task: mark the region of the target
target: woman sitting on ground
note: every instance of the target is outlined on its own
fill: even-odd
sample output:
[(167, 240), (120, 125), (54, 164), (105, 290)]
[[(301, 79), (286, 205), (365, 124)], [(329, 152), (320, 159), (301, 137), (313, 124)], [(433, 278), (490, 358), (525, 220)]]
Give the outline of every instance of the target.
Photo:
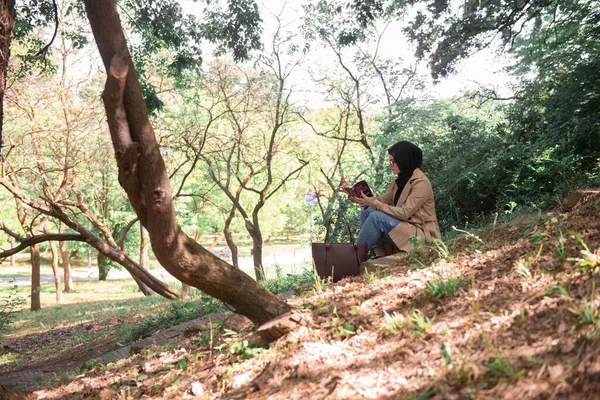
[(377, 257), (393, 254), (400, 250), (405, 251), (412, 250), (413, 244), (408, 240), (415, 235), (427, 240), (440, 239), (439, 227), (435, 210), (434, 196), (430, 181), (420, 169), (422, 165), (422, 152), (420, 148), (407, 141), (401, 141), (396, 143), (388, 149), (388, 162), (391, 170), (397, 177), (385, 194), (379, 197), (368, 197), (363, 194), (356, 198), (356, 203), (364, 207), (360, 215), (361, 229), (356, 242), (367, 242), (370, 250), (373, 249)]

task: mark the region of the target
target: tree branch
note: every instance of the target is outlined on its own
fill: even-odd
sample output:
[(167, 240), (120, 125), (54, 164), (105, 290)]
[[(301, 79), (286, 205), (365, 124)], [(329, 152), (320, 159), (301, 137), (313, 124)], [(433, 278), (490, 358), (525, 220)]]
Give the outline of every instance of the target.
[(48, 241), (77, 241), (88, 242), (87, 238), (79, 234), (67, 233), (51, 233), (49, 234), (45, 234), (32, 236), (24, 238), (21, 238), (19, 245), (11, 249), (1, 252), (0, 253), (0, 262), (4, 259), (25, 249), (36, 244)]

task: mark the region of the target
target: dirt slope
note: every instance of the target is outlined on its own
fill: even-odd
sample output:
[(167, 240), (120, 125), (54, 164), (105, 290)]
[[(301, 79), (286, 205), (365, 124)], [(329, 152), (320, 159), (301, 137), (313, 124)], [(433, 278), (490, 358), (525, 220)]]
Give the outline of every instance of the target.
[[(40, 399), (60, 398), (231, 399), (541, 399), (600, 399), (600, 290), (596, 288), (600, 266), (600, 195), (590, 193), (568, 213), (558, 210), (529, 216), (518, 223), (492, 227), (478, 236), (465, 234), (447, 246), (425, 249), (412, 255), (386, 259), (369, 267), (367, 275), (346, 279), (321, 289), (316, 286), (304, 288), (299, 295), (287, 300), (304, 315), (304, 323), (266, 349), (253, 346), (250, 324), (242, 322), (227, 331), (217, 324), (205, 325), (190, 333), (188, 338), (150, 349), (114, 365), (99, 366), (84, 376), (32, 392), (4, 393), (5, 397)], [(453, 281), (458, 288), (452, 293), (448, 288)]]

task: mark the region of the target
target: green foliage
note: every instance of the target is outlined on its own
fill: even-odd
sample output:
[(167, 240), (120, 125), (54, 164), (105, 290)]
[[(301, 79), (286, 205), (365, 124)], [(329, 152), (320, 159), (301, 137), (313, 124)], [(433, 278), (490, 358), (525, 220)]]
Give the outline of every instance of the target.
[(233, 354), (241, 355), (243, 359), (248, 359), (253, 357), (264, 350), (263, 348), (251, 346), (250, 342), (246, 339), (239, 341), (233, 343), (229, 351)]
[(128, 327), (122, 334), (124, 336), (122, 340), (128, 342), (132, 342), (149, 336), (158, 329), (171, 327), (179, 323), (183, 322), (223, 310), (223, 305), (220, 301), (208, 296), (202, 296), (195, 300), (186, 302), (180, 301), (174, 301), (170, 303), (170, 307), (159, 314), (146, 317)]
[(569, 258), (570, 261), (574, 261), (579, 263), (580, 268), (593, 277), (593, 276), (597, 275), (600, 270), (600, 248), (594, 252), (590, 251), (589, 247), (585, 242), (580, 236), (576, 234), (575, 236), (578, 241), (584, 249), (580, 250), (581, 257)]
[(349, 323), (345, 323), (342, 325), (337, 325), (337, 324), (331, 327), (331, 329), (333, 332), (335, 336), (342, 338), (347, 338), (357, 334), (357, 326), (354, 325)]
[(411, 326), (415, 335), (418, 336), (430, 333), (433, 325), (433, 321), (435, 320), (435, 316), (430, 319), (419, 310), (418, 309), (413, 311), (409, 319), (410, 326)]
[(595, 281), (593, 281), (592, 293), (589, 301), (585, 298), (583, 299), (582, 304), (578, 304), (571, 296), (565, 287), (561, 285), (556, 286), (556, 290), (564, 296), (569, 303), (570, 307), (567, 309), (577, 317), (577, 325), (596, 325), (600, 324), (600, 310), (596, 304), (595, 299)]
[(227, 0), (227, 9), (223, 10), (219, 5), (215, 3), (212, 9), (206, 10), (201, 30), (202, 36), (217, 44), (217, 55), (222, 55), (227, 51), (231, 51), (235, 61), (241, 61), (249, 59), (249, 51), (261, 48), (261, 43), (260, 36), (262, 32), (262, 20), (259, 13), (257, 3), (253, 0)]
[(376, 281), (380, 280), (385, 281), (389, 280), (391, 276), (389, 275), (382, 275), (382, 272), (379, 267), (376, 268), (374, 272), (370, 272), (366, 266), (364, 268), (364, 274), (366, 279), (369, 284), (373, 284)]
[(221, 345), (215, 347), (215, 349), (219, 350), (223, 349), (226, 345), (229, 345), (229, 353), (235, 355), (239, 355), (243, 359), (248, 359), (253, 357), (264, 350), (263, 348), (257, 346), (253, 343), (247, 339), (239, 340), (238, 333), (229, 329), (225, 329), (223, 336), (225, 336), (225, 343)]
[(83, 374), (85, 374), (94, 370), (95, 367), (98, 366), (98, 362), (97, 359), (93, 358), (92, 358), (88, 360), (81, 366), (80, 371)]
[(451, 351), (450, 347), (447, 342), (446, 344), (445, 341), (441, 346), (441, 348), (445, 364), (446, 367), (452, 363)]
[(425, 290), (427, 294), (431, 297), (436, 299), (453, 297), (454, 294), (458, 289), (462, 283), (462, 279), (458, 279), (450, 278), (445, 281), (439, 272), (436, 279), (427, 282), (425, 286)]
[(491, 362), (484, 364), (484, 366), (489, 374), (491, 375), (492, 383), (497, 383), (501, 379), (507, 379), (510, 383), (514, 383), (525, 373), (524, 369), (517, 372), (509, 361), (499, 356), (495, 356)]
[[(314, 283), (315, 276), (312, 270), (305, 269), (299, 274), (294, 274), (284, 273), (281, 267), (277, 264), (276, 269), (276, 277), (272, 279), (261, 280), (260, 283), (271, 292), (275, 294), (283, 293), (305, 285), (310, 285)], [(317, 276), (316, 278), (321, 279)]]
[(559, 230), (559, 237), (556, 244), (555, 243), (555, 248), (560, 261), (560, 265), (563, 266), (566, 259), (566, 248), (567, 238), (564, 237), (562, 230)]
[(2, 299), (0, 299), (0, 332), (5, 331), (9, 328), (10, 324), (13, 322), (20, 307), (26, 303), (26, 299), (18, 295), (18, 286), (14, 285)]
[(326, 278), (322, 279), (319, 275), (316, 269), (313, 264), (312, 275), (313, 287), (316, 293), (322, 293), (323, 291), (327, 286), (330, 282), (330, 280)]

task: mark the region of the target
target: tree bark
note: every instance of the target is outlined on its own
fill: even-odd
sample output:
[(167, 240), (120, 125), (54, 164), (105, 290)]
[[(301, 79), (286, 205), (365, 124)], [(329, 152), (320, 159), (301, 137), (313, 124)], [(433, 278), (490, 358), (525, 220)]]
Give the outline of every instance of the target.
[(139, 263), (142, 268), (149, 269), (149, 256), (148, 254), (150, 243), (148, 232), (140, 223), (140, 258)]
[(68, 251), (66, 246), (66, 242), (62, 241), (64, 242), (59, 242), (59, 246), (61, 258), (64, 277), (64, 289), (65, 293), (75, 293), (74, 283), (72, 278), (70, 260), (70, 255)]
[(99, 281), (106, 281), (108, 276), (109, 270), (109, 266), (105, 265), (105, 260), (107, 260), (106, 256), (100, 252), (98, 252), (97, 257), (97, 262), (99, 278)]
[(6, 82), (8, 61), (10, 57), (10, 46), (12, 38), (12, 34), (15, 24), (15, 0), (0, 0), (0, 161), (2, 158), (2, 143), (3, 121), (3, 100), (6, 86)]
[(32, 311), (41, 310), (41, 273), (40, 275), (41, 263), (39, 246), (36, 244), (30, 247), (31, 254), (30, 255), (32, 271), (31, 278), (31, 305), (30, 310)]
[(187, 294), (191, 294), (192, 288), (190, 285), (183, 283), (182, 284), (182, 291)]
[[(149, 242), (149, 237), (146, 229), (140, 224), (140, 236), (141, 234), (140, 243), (140, 258), (139, 263), (141, 268), (148, 270), (149, 268), (149, 261), (148, 252), (150, 243)], [(146, 296), (152, 295), (152, 291), (141, 281), (132, 275), (134, 280), (138, 286), (140, 292), (142, 292)], [(187, 294), (185, 291), (182, 292)]]
[(57, 303), (61, 302), (62, 293), (59, 269), (59, 254), (58, 247), (54, 241), (50, 241), (49, 244), (51, 251), (52, 256), (52, 260), (51, 264), (53, 272), (54, 279), (56, 292), (56, 299)]
[(195, 287), (233, 307), (236, 312), (246, 316), (256, 324), (262, 324), (290, 310), (287, 304), (268, 291), (246, 274), (213, 255), (184, 233), (176, 220), (171, 187), (163, 160), (149, 120), (138, 79), (127, 46), (114, 0), (84, 0), (88, 18), (108, 76), (103, 97), (119, 171), (119, 180), (140, 220), (149, 233), (154, 254), (165, 269), (179, 280)]
[(253, 262), (255, 275), (257, 280), (265, 279), (265, 274), (264, 269), (262, 263), (262, 257), (263, 241), (261, 232), (256, 218), (255, 217), (253, 225), (246, 221), (246, 227), (252, 239), (253, 244), (252, 251)]
[[(71, 273), (70, 256), (66, 246), (66, 242), (62, 241), (58, 243), (59, 245), (60, 252), (64, 277), (64, 289), (65, 293), (74, 293), (75, 291), (74, 285)], [(64, 232), (64, 224), (60, 222), (59, 227), (59, 232), (62, 233)]]
[[(12, 254), (10, 257), (10, 264), (12, 268), (15, 268), (16, 266), (16, 258), (15, 254)], [(11, 238), (11, 247), (15, 247), (15, 239), (13, 238)]]
[(235, 215), (235, 208), (232, 208), (225, 222), (224, 230), (223, 230), (226, 241), (229, 248), (231, 252), (232, 263), (234, 267), (239, 269), (239, 253), (237, 245), (235, 243), (230, 227), (232, 221)]

